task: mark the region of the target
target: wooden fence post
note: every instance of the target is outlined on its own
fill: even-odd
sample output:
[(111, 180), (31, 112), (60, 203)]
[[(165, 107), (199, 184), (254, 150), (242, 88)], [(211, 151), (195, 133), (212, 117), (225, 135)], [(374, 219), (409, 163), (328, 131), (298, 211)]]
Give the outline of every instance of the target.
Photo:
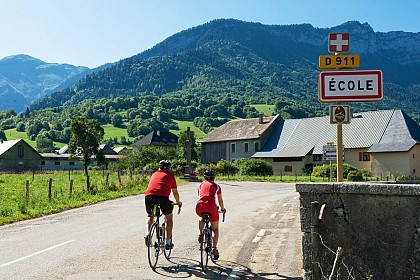
[(121, 181), (121, 177), (120, 170), (118, 170), (118, 175), (119, 185), (121, 186), (122, 185)]
[(319, 216), (320, 210), (320, 206), (318, 201), (312, 201), (311, 204), (311, 238), (312, 242), (311, 251), (312, 275), (312, 280), (320, 280), (322, 279), (320, 263), (320, 239), (319, 235), (320, 221)]
[(106, 175), (106, 188), (109, 189), (109, 172), (107, 172)]
[(53, 199), (52, 198), (52, 178), (50, 178), (49, 181), (48, 197), (49, 200)]
[(90, 178), (88, 174), (86, 177), (86, 184), (87, 192), (90, 192)]
[(69, 197), (71, 197), (73, 192), (73, 179), (71, 179), (70, 182), (70, 190)]
[(26, 204), (29, 204), (29, 180), (26, 180)]

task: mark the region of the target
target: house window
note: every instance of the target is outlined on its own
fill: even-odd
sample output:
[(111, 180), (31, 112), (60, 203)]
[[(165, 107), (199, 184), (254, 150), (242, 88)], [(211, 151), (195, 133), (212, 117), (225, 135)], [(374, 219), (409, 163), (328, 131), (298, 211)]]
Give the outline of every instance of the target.
[(75, 162), (69, 162), (70, 167), (71, 166), (74, 166), (75, 164)]
[(292, 166), (285, 166), (284, 171), (287, 172), (292, 172)]
[(60, 165), (60, 162), (59, 161), (55, 161), (54, 164), (55, 165)]
[(231, 145), (231, 152), (234, 153), (236, 152), (236, 145), (237, 144), (233, 143)]
[(370, 154), (366, 152), (359, 152), (359, 161), (370, 161)]
[(249, 143), (245, 142), (247, 143), (244, 143), (244, 148), (245, 152), (249, 152)]
[(18, 148), (18, 152), (17, 150), (18, 154), (18, 158), (23, 158), (24, 156), (24, 149), (23, 145), (19, 145)]
[(313, 157), (313, 161), (316, 162), (321, 162), (322, 160), (322, 155), (320, 155), (314, 154)]
[(259, 142), (255, 142), (254, 144), (255, 152), (258, 152), (259, 150)]
[(45, 165), (45, 161), (43, 161), (42, 160), (41, 165)]

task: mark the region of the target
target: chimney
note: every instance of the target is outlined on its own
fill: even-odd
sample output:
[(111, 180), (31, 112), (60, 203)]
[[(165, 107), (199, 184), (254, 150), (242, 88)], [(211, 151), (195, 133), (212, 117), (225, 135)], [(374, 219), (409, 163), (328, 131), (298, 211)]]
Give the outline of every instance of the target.
[(261, 112), (259, 115), (259, 124), (263, 124), (263, 115)]

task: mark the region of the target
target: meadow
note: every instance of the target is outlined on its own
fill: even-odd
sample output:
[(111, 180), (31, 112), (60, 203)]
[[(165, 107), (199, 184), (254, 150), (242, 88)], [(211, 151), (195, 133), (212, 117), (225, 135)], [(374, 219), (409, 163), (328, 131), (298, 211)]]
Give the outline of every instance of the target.
[(89, 178), (91, 189), (88, 193), (86, 186), (86, 177), (82, 171), (53, 171), (31, 172), (16, 174), (0, 174), (0, 225), (18, 221), (55, 213), (70, 209), (92, 204), (102, 201), (116, 198), (144, 193), (150, 176), (143, 174), (132, 175), (115, 172), (106, 172), (92, 169), (89, 173)]
[[(112, 199), (141, 194), (145, 193), (150, 176), (150, 172), (133, 174), (125, 172), (93, 170), (89, 170), (89, 178), (91, 189), (88, 193), (86, 186), (86, 177), (82, 171), (68, 171), (52, 171), (30, 172), (15, 174), (0, 173), (0, 225), (43, 216)], [(282, 182), (327, 181), (329, 178), (317, 178), (306, 176), (252, 176), (230, 175), (219, 175), (216, 181), (237, 181)], [(179, 186), (188, 183), (177, 176), (177, 182)], [(198, 179), (203, 179), (200, 175)]]

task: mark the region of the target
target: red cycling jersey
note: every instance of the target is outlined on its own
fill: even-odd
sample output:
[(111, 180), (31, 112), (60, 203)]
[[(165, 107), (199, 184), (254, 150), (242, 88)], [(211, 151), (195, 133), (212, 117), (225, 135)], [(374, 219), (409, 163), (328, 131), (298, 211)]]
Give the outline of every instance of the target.
[(170, 171), (166, 170), (159, 170), (152, 174), (152, 175), (149, 182), (148, 187), (146, 191), (145, 196), (152, 195), (156, 195), (169, 197), (171, 190), (177, 188), (176, 180), (174, 176)]
[(199, 199), (196, 206), (196, 211), (197, 215), (201, 217), (201, 212), (211, 212), (210, 221), (215, 222), (219, 220), (219, 216), (216, 201), (216, 196), (222, 193), (220, 186), (213, 181), (206, 180), (199, 185), (198, 190)]

